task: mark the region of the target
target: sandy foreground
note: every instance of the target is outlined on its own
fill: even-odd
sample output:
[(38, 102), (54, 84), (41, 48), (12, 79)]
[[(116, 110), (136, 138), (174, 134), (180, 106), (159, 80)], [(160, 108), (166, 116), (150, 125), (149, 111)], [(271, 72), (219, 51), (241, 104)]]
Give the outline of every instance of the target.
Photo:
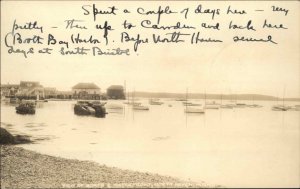
[(1, 188), (102, 188), (143, 187), (153, 187), (157, 188), (166, 187), (174, 188), (179, 187), (194, 187), (192, 188), (209, 187), (204, 184), (205, 183), (199, 184), (183, 181), (176, 178), (154, 174), (125, 170), (113, 167), (108, 167), (94, 162), (60, 158), (41, 154), (18, 147), (10, 145), (1, 145)]

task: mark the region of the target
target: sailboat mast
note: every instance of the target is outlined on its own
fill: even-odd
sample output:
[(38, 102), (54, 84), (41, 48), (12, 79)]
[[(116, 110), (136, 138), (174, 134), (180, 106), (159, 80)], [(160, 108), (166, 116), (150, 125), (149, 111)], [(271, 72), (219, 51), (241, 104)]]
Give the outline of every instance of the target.
[(222, 93), (221, 95), (221, 106), (222, 104)]
[(205, 90), (204, 99), (204, 103), (206, 106), (206, 92)]
[(283, 107), (284, 105), (285, 100), (284, 102), (285, 97), (285, 94), (286, 86), (284, 86), (283, 99)]

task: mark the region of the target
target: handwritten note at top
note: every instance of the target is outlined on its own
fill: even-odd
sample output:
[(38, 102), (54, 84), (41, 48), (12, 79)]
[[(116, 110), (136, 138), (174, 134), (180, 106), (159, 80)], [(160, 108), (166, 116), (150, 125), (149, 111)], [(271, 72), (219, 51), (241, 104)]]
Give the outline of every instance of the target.
[[(162, 6), (162, 5), (127, 7), (114, 5), (108, 6), (101, 6), (101, 3), (95, 4), (87, 2), (80, 7), (76, 7), (76, 11), (73, 18), (66, 18), (60, 17), (61, 23), (54, 25), (45, 25), (37, 18), (25, 21), (21, 21), (16, 17), (11, 24), (10, 30), (3, 32), (6, 34), (4, 40), (7, 51), (10, 55), (20, 56), (27, 58), (38, 54), (46, 56), (52, 55), (67, 56), (134, 56), (139, 55), (140, 50), (155, 45), (159, 48), (159, 45), (176, 45), (183, 44), (187, 46), (192, 45), (206, 45), (227, 43), (242, 44), (256, 43), (268, 46), (278, 45), (281, 41), (277, 40), (278, 31), (285, 32), (290, 28), (285, 22), (289, 17), (291, 10), (281, 6), (272, 5), (267, 7), (253, 9), (246, 6), (242, 9), (229, 4), (225, 7), (212, 6), (208, 6), (203, 3), (197, 4), (196, 6), (188, 5), (184, 7), (172, 7), (172, 4)], [(272, 18), (275, 16), (281, 18), (280, 21)]]

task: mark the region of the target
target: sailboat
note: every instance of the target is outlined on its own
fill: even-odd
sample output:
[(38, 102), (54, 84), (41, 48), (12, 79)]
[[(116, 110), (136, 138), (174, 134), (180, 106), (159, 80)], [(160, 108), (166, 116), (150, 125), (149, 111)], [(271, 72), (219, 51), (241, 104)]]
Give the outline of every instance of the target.
[(221, 93), (221, 101), (220, 108), (227, 109), (233, 109), (234, 105), (230, 104), (223, 104), (225, 105), (222, 104), (223, 100), (222, 102), (223, 98), (222, 100), (223, 95)]
[[(195, 108), (197, 107), (192, 107), (190, 106), (186, 103), (185, 105), (185, 109), (184, 112), (187, 113), (192, 113), (201, 114), (205, 113), (205, 109), (203, 107), (199, 107)], [(186, 101), (187, 103), (188, 98), (188, 89), (186, 92)]]
[(210, 102), (206, 102), (206, 92), (205, 94), (205, 107), (203, 108), (208, 109), (219, 109), (220, 105), (221, 104), (219, 104), (214, 101)]
[(124, 104), (131, 105), (138, 105), (142, 104), (138, 102), (134, 102), (133, 97), (132, 97), (130, 101), (129, 95), (129, 91), (128, 93), (127, 102), (124, 102)]
[[(284, 99), (285, 93), (285, 89), (284, 87), (284, 92), (282, 100), (282, 102), (283, 100), (282, 105), (278, 105), (278, 104), (273, 106), (272, 109), (274, 111), (286, 111), (292, 108), (288, 106), (285, 106), (284, 103)], [(278, 96), (277, 99), (278, 101)]]
[[(133, 107), (132, 105), (133, 110), (149, 110), (149, 107), (147, 106), (145, 106), (140, 103), (136, 104), (134, 101), (134, 95), (133, 95), (132, 99), (132, 103)], [(135, 95), (135, 90), (134, 93)]]
[(254, 99), (252, 95), (252, 104), (248, 105), (248, 107), (253, 108), (259, 108), (263, 107), (263, 106), (256, 104), (254, 104)]

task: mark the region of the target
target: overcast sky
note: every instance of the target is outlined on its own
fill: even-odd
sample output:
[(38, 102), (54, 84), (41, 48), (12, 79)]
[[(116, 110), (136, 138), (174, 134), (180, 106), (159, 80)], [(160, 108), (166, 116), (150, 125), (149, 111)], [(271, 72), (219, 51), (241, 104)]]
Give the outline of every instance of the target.
[[(238, 93), (250, 93), (282, 96), (285, 90), (285, 97), (300, 97), (299, 28), (299, 2), (277, 2), (275, 3), (289, 9), (288, 16), (274, 16), (271, 11), (253, 13), (247, 17), (234, 17), (238, 21), (244, 22), (251, 18), (255, 24), (261, 24), (266, 17), (278, 23), (283, 23), (290, 29), (271, 32), (273, 30), (259, 31), (255, 35), (265, 36), (271, 33), (279, 44), (275, 45), (268, 43), (259, 43), (238, 44), (230, 41), (235, 31), (223, 30), (213, 33), (213, 37), (220, 38), (228, 36), (223, 44), (189, 45), (185, 44), (151, 45), (146, 44), (140, 45), (138, 53), (131, 52), (131, 56), (105, 56), (63, 56), (51, 55), (45, 56), (35, 55), (26, 59), (22, 56), (9, 54), (3, 40), (6, 34), (11, 31), (14, 20), (20, 23), (37, 20), (44, 28), (44, 34), (51, 32), (57, 37), (62, 39), (74, 31), (67, 31), (63, 32), (64, 20), (73, 18), (84, 20), (89, 27), (93, 24), (92, 17), (84, 16), (81, 6), (86, 4), (93, 5), (89, 2), (54, 2), (50, 3), (36, 2), (1, 2), (1, 84), (12, 83), (18, 83), (22, 81), (39, 81), (43, 86), (54, 87), (60, 90), (71, 90), (71, 87), (80, 82), (95, 82), (104, 92), (108, 86), (115, 84), (123, 85), (126, 80), (127, 90), (159, 92), (173, 92), (184, 93), (187, 87), (191, 93), (221, 93), (225, 94)], [(164, 6), (168, 4), (176, 10), (187, 6), (187, 2), (145, 3), (133, 1), (135, 2), (114, 2), (115, 5), (124, 8), (130, 8), (134, 10), (139, 6), (148, 8), (155, 4)], [(250, 10), (259, 9), (267, 9), (273, 4), (269, 2), (258, 2), (235, 2), (230, 5), (240, 8), (245, 7)], [(161, 23), (176, 23), (176, 19), (180, 19), (186, 23), (194, 24), (199, 20), (205, 21), (208, 17), (199, 18), (191, 16), (188, 20), (171, 16), (164, 16)], [(230, 3), (216, 2), (200, 2), (204, 5), (211, 7), (227, 7)], [(111, 25), (120, 25), (124, 19), (120, 16), (109, 17)], [(146, 18), (133, 14), (127, 19), (137, 23)], [(116, 28), (109, 36), (118, 39), (120, 28)], [(218, 16), (215, 21), (227, 23), (230, 18)], [(99, 1), (95, 3), (99, 7), (112, 6)], [(148, 35), (143, 30), (135, 29), (132, 32)], [(209, 31), (201, 31), (203, 35), (209, 36)], [(191, 2), (191, 7), (195, 7), (199, 2)], [(104, 19), (97, 17), (98, 21), (102, 24)], [(245, 35), (253, 35), (253, 32), (244, 32)], [(131, 49), (131, 45), (119, 45)], [(58, 26), (58, 29), (52, 29), (51, 26)]]

